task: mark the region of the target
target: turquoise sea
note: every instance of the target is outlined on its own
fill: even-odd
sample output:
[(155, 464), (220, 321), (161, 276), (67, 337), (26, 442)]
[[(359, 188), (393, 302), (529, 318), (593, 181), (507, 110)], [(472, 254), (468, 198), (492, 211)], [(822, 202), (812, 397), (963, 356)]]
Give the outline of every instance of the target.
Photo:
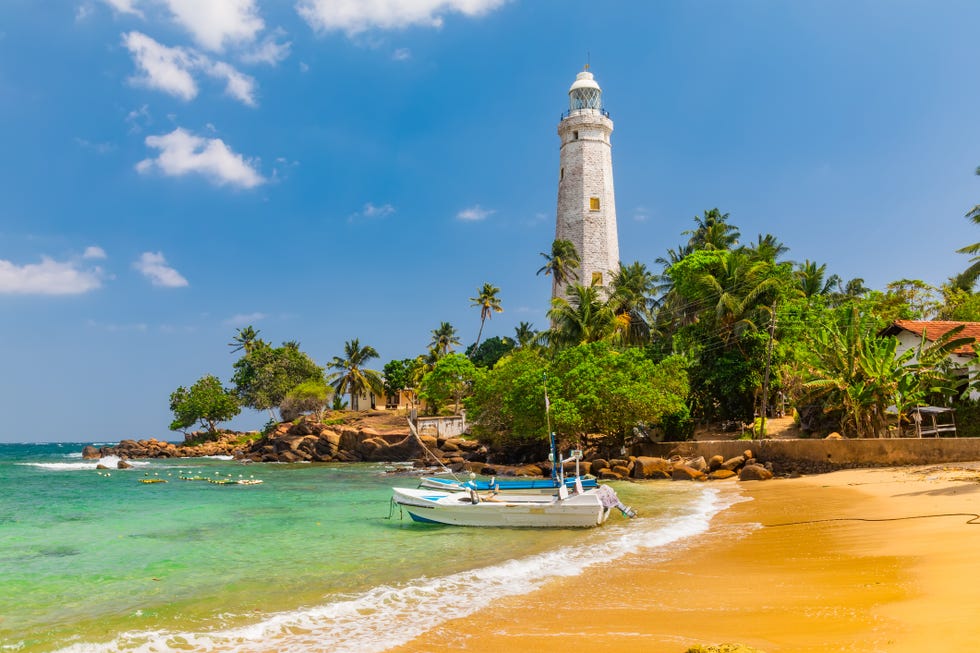
[[(574, 576), (594, 564), (613, 562), (634, 551), (675, 551), (706, 531), (711, 518), (737, 500), (737, 494), (701, 484), (660, 483), (613, 485), (623, 500), (637, 509), (641, 517), (628, 522), (615, 511), (603, 528), (584, 530), (467, 529), (413, 523), (389, 503), (391, 485), (416, 486), (417, 479), (378, 464), (250, 464), (211, 458), (135, 461), (133, 470), (96, 471), (96, 462), (81, 459), (82, 442), (55, 444), (0, 444), (0, 651), (142, 651), (311, 651), (372, 653), (398, 645), (446, 620), (467, 615), (494, 597), (528, 593), (557, 576)], [(226, 485), (178, 480), (178, 476), (261, 479), (262, 485)], [(166, 483), (142, 484), (146, 478), (164, 479)]]

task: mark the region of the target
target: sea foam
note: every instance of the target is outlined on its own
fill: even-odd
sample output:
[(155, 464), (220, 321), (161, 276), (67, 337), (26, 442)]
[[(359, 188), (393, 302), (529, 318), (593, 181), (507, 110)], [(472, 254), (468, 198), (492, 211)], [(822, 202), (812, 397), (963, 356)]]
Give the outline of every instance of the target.
[(205, 632), (144, 631), (121, 633), (113, 642), (77, 644), (62, 649), (62, 653), (103, 653), (116, 652), (155, 653), (190, 650), (247, 653), (271, 650), (293, 653), (317, 651), (327, 653), (377, 653), (407, 642), (446, 621), (467, 616), (483, 608), (490, 599), (530, 593), (554, 578), (576, 576), (592, 565), (612, 562), (634, 552), (682, 545), (684, 541), (707, 531), (712, 517), (742, 499), (737, 493), (705, 489), (682, 509), (664, 517), (638, 519), (631, 522), (603, 527), (584, 545), (560, 547), (547, 552), (437, 578), (419, 578), (399, 586), (379, 586), (362, 593), (338, 598), (319, 606), (272, 614), (254, 624)]
[[(95, 470), (99, 464), (111, 469), (116, 469), (121, 459), (116, 456), (106, 456), (99, 459), (82, 460), (70, 462), (27, 462), (15, 463), (16, 465), (29, 466), (51, 471), (72, 471)], [(134, 467), (148, 466), (149, 462), (136, 460), (128, 460), (127, 462)]]

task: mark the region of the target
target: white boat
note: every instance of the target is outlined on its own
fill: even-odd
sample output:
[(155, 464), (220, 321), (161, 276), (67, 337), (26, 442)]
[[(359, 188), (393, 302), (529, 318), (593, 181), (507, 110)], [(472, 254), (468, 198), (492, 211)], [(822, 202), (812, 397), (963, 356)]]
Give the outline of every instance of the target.
[(612, 487), (602, 486), (598, 488), (576, 492), (560, 491), (554, 495), (509, 493), (505, 494), (480, 493), (475, 490), (449, 492), (424, 488), (393, 488), (393, 502), (401, 507), (416, 522), (466, 526), (501, 527), (572, 528), (594, 527), (602, 524), (607, 518), (611, 509), (620, 503)]
[[(543, 478), (531, 478), (499, 479), (495, 477), (488, 480), (476, 479), (475, 474), (471, 474), (469, 480), (465, 481), (454, 478), (447, 478), (436, 476), (421, 477), (419, 484), (419, 488), (424, 488), (447, 491), (463, 491), (473, 489), (483, 492), (489, 491), (500, 492), (521, 492), (527, 494), (554, 494), (561, 483), (557, 479)], [(564, 483), (570, 490), (574, 488), (576, 480), (586, 489), (598, 487), (597, 480), (592, 476), (565, 478)]]

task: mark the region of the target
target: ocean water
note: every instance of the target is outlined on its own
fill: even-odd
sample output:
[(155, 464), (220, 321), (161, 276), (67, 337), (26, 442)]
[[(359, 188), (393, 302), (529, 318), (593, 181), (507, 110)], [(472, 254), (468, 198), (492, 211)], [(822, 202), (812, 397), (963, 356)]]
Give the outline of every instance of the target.
[[(604, 527), (585, 530), (474, 529), (415, 524), (389, 503), (392, 485), (415, 487), (417, 479), (376, 464), (250, 464), (211, 458), (134, 461), (134, 469), (100, 471), (79, 456), (83, 444), (0, 444), (0, 651), (139, 652), (188, 651), (307, 651), (371, 653), (400, 644), (448, 619), (465, 616), (492, 598), (529, 592), (557, 576), (574, 576), (592, 565), (614, 561), (634, 551), (680, 548), (707, 530), (712, 517), (739, 499), (736, 492), (699, 484), (668, 483), (613, 484), (622, 499), (641, 515), (630, 522), (614, 510)], [(180, 476), (263, 480), (257, 485), (226, 485), (180, 480)], [(139, 483), (148, 478), (167, 480), (163, 483)]]

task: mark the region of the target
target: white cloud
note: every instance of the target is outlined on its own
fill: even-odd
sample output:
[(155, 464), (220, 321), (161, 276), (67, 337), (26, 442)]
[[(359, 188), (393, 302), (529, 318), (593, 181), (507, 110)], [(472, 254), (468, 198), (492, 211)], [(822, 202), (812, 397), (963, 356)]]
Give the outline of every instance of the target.
[(185, 100), (192, 100), (198, 93), (197, 85), (190, 71), (195, 65), (195, 58), (193, 54), (180, 47), (171, 48), (163, 45), (143, 33), (133, 31), (123, 35), (123, 42), (132, 55), (135, 63), (141, 71), (142, 75), (131, 78), (133, 82), (171, 94)]
[(227, 94), (249, 106), (255, 106), (255, 80), (225, 62), (213, 60), (197, 51), (180, 47), (169, 47), (161, 44), (145, 34), (133, 31), (124, 35), (123, 42), (132, 55), (135, 63), (143, 74), (130, 78), (133, 82), (168, 93), (189, 102), (198, 94), (198, 87), (193, 73), (200, 72), (225, 82)]
[(107, 255), (105, 251), (101, 247), (97, 246), (90, 246), (85, 249), (83, 256), (84, 259), (106, 259)]
[(225, 325), (236, 327), (243, 327), (262, 320), (269, 316), (267, 314), (260, 312), (252, 312), (254, 313), (242, 314), (236, 314), (224, 321)]
[(633, 209), (632, 215), (632, 219), (637, 222), (645, 222), (649, 220), (651, 216), (651, 211), (643, 206), (638, 206)]
[(281, 43), (276, 41), (277, 37), (285, 36), (284, 30), (276, 29), (273, 34), (268, 36), (255, 46), (243, 52), (238, 58), (243, 62), (249, 64), (261, 64), (276, 65), (287, 58), (290, 54), (291, 42), (287, 41)]
[(400, 48), (395, 50), (392, 54), (392, 59), (396, 61), (405, 61), (411, 58), (411, 53), (410, 49), (406, 48)]
[(264, 29), (264, 23), (259, 15), (255, 0), (163, 0), (178, 23), (190, 32), (197, 43), (206, 49), (215, 52), (222, 52), (227, 44), (239, 44), (252, 42), (258, 33)]
[(496, 211), (492, 210), (484, 209), (479, 205), (475, 205), (475, 206), (461, 210), (456, 216), (458, 220), (469, 221), (480, 221), (485, 219)]
[(255, 81), (253, 77), (243, 74), (229, 64), (222, 62), (208, 62), (205, 71), (208, 75), (226, 81), (225, 93), (249, 106), (256, 106), (255, 95)]
[(76, 22), (82, 22), (88, 19), (92, 15), (94, 8), (90, 2), (82, 2), (76, 9), (75, 18)]
[(444, 14), (457, 13), (472, 17), (487, 13), (505, 4), (508, 0), (298, 0), (297, 10), (301, 17), (317, 32), (343, 31), (351, 35), (374, 29), (398, 29), (417, 25), (433, 27), (442, 27)]
[(134, 6), (138, 0), (103, 0), (103, 2), (111, 7), (115, 12), (123, 14), (132, 14), (140, 17), (144, 17), (141, 11)]
[(156, 136), (148, 136), (145, 140), (147, 146), (161, 150), (158, 156), (142, 160), (135, 166), (140, 173), (147, 173), (155, 168), (167, 176), (183, 176), (191, 173), (204, 175), (219, 185), (228, 184), (244, 188), (251, 188), (260, 185), (266, 181), (257, 171), (252, 163), (230, 149), (221, 139), (199, 137), (179, 127), (168, 134)]
[(100, 288), (103, 273), (100, 267), (84, 268), (76, 261), (56, 261), (43, 255), (40, 263), (20, 266), (5, 260), (0, 260), (0, 294), (51, 295), (68, 295), (81, 294)]
[(74, 138), (74, 142), (84, 149), (90, 150), (98, 154), (105, 154), (115, 150), (116, 146), (112, 143), (108, 142), (94, 142), (78, 137)]
[(150, 280), (154, 286), (174, 288), (187, 286), (188, 282), (178, 271), (168, 265), (162, 252), (144, 252), (132, 266)]

